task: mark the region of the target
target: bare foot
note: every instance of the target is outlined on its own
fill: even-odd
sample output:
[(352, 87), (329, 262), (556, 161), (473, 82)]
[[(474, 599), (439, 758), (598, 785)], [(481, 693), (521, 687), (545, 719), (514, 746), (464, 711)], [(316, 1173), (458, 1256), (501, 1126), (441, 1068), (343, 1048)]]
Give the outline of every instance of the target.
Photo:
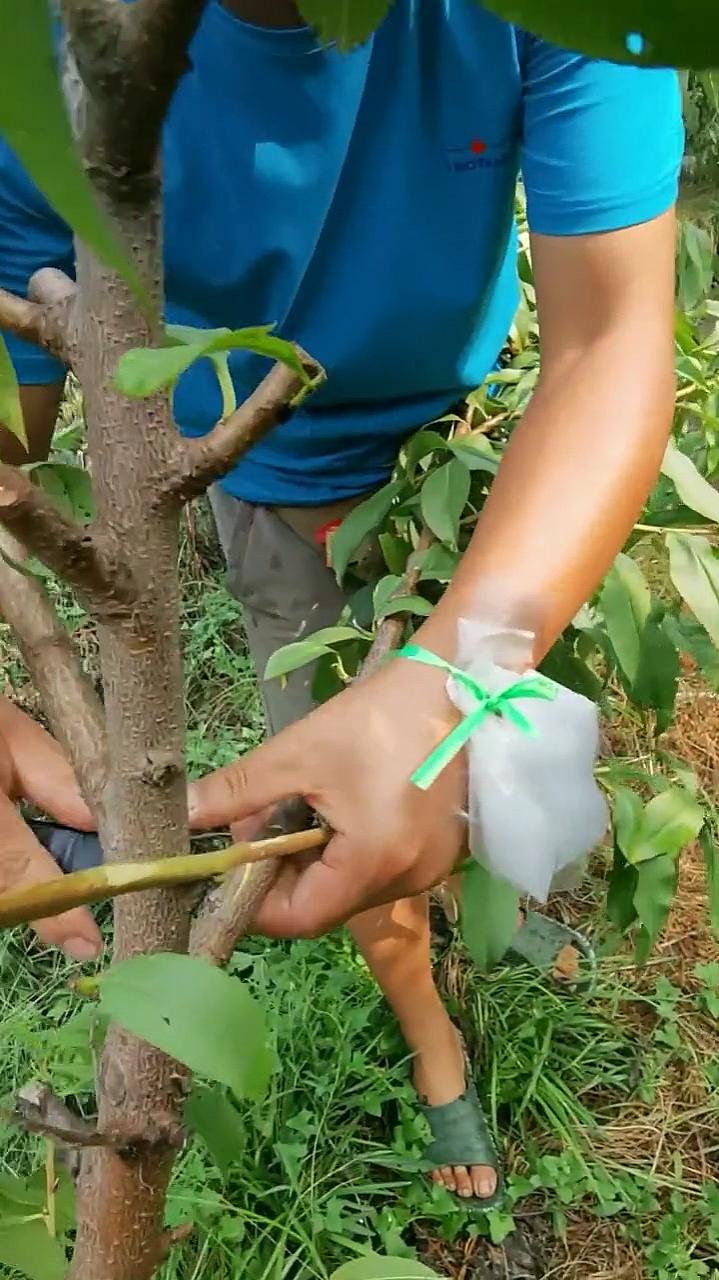
[[(464, 1057), (459, 1033), (443, 1010), (444, 1020), (428, 1034), (422, 1046), (415, 1049), (414, 1082), (418, 1094), (425, 1105), (434, 1106), (444, 1105), (460, 1097), (467, 1087)], [(432, 1171), (433, 1179), (461, 1197), (490, 1198), (497, 1188), (497, 1172), (490, 1166), (461, 1166), (440, 1167)]]

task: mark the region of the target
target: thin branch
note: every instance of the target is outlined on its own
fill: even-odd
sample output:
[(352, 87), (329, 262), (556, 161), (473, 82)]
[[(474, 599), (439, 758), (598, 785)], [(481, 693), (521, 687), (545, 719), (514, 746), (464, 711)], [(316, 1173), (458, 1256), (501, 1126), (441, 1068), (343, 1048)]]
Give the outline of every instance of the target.
[(74, 587), (82, 601), (97, 619), (127, 616), (138, 599), (140, 590), (132, 570), (118, 550), (112, 547), (109, 539), (100, 540), (90, 527), (83, 527), (65, 517), (39, 486), (33, 484), (26, 473), (16, 468), (0, 465), (0, 522), (25, 547), (61, 578)]
[[(207, 897), (192, 929), (190, 947), (191, 952), (217, 964), (225, 964), (243, 935), (251, 925), (258, 908), (273, 885), (279, 870), (279, 860), (271, 864), (263, 863), (236, 870), (221, 886)], [(408, 618), (407, 614), (396, 614), (385, 618), (379, 625), (375, 638), (357, 678), (364, 678), (377, 670), (390, 652), (400, 646)], [(277, 805), (262, 833), (279, 830), (289, 833), (307, 828), (316, 816), (300, 797)], [(432, 533), (425, 527), (420, 534), (416, 550), (392, 598), (409, 595), (416, 590), (421, 574), (420, 554), (429, 548), (434, 540)], [(324, 831), (325, 838), (329, 838), (330, 832)]]
[(55, 1095), (48, 1085), (38, 1082), (32, 1082), (21, 1087), (16, 1095), (14, 1110), (1, 1113), (3, 1120), (7, 1123), (22, 1125), (28, 1132), (53, 1138), (64, 1145), (76, 1147), (112, 1145), (112, 1139), (106, 1135), (98, 1133), (94, 1125), (70, 1110), (62, 1100)]
[(11, 566), (5, 555), (20, 565), (24, 551), (5, 530), (0, 527), (0, 613), (10, 625), (16, 637), (21, 653), (40, 695), (53, 732), (73, 767), (84, 796), (97, 814), (101, 809), (107, 771), (107, 756), (103, 709), (90, 681), (83, 671), (71, 639), (40, 582)]
[[(272, 428), (289, 417), (293, 400), (306, 387), (306, 383), (287, 365), (277, 362), (250, 396), (232, 413), (220, 422), (204, 437), (182, 442), (178, 451), (176, 467), (169, 472), (162, 491), (163, 500), (168, 497), (184, 502), (203, 493), (212, 482), (223, 475), (255, 444)], [(322, 368), (298, 347), (297, 352), (308, 376), (318, 383), (325, 376)]]
[[(221, 885), (207, 894), (192, 926), (189, 952), (220, 966), (227, 964), (239, 940), (250, 926), (258, 908), (276, 879), (280, 866), (280, 859), (276, 855), (271, 860), (239, 866), (227, 876)], [(259, 834), (259, 839), (269, 839), (282, 834), (292, 840), (292, 835), (311, 827), (314, 816), (312, 811), (302, 798), (295, 798), (278, 805)], [(316, 833), (318, 849), (326, 840), (326, 833), (318, 829)]]
[[(61, 272), (50, 269), (45, 269), (32, 278), (29, 299), (21, 298), (0, 288), (0, 329), (6, 329), (26, 341), (42, 347), (64, 362), (69, 364), (69, 334), (71, 313), (76, 293), (76, 286)], [(36, 281), (39, 287), (34, 293), (32, 286)]]
[[(381, 665), (389, 654), (400, 646), (408, 618), (408, 614), (399, 613), (386, 616), (378, 627), (373, 643), (357, 677), (363, 678), (374, 673)], [(389, 599), (396, 599), (415, 593), (420, 580), (422, 568), (419, 558), (433, 543), (435, 539), (431, 531), (425, 526), (421, 531), (415, 551), (411, 557), (409, 566)]]

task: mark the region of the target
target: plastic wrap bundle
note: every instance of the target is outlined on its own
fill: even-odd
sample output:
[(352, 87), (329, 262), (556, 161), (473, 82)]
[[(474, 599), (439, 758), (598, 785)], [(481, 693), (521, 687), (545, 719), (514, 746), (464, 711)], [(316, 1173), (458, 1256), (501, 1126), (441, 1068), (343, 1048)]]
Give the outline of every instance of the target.
[[(544, 902), (555, 874), (590, 851), (604, 836), (608, 819), (607, 805), (593, 775), (599, 740), (598, 710), (591, 701), (529, 669), (518, 677), (533, 646), (531, 633), (498, 630), (464, 620), (460, 622), (458, 661), (448, 676), (448, 693), (465, 718), (457, 732), (465, 738), (468, 755), (468, 808), (470, 849), (493, 873), (511, 882), (518, 890)], [(422, 662), (431, 656), (417, 649), (406, 655)]]

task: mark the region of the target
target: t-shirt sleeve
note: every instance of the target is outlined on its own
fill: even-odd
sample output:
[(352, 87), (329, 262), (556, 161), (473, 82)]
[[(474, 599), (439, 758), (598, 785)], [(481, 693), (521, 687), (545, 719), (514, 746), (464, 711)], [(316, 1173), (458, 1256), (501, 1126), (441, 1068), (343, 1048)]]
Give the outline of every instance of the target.
[(523, 40), (524, 95), (521, 166), (526, 193), (529, 228), (542, 235), (565, 236), (605, 232), (647, 222), (667, 211), (676, 200), (684, 141), (679, 81), (675, 71), (634, 67), (587, 59), (528, 36)]
[[(35, 186), (12, 150), (0, 135), (0, 286), (20, 296), (26, 296), (29, 280), (35, 272), (46, 265), (59, 268), (74, 278), (74, 257), (72, 233), (66, 223), (58, 216)], [(45, 351), (2, 330), (20, 385), (53, 383), (60, 380), (64, 373), (63, 366)]]

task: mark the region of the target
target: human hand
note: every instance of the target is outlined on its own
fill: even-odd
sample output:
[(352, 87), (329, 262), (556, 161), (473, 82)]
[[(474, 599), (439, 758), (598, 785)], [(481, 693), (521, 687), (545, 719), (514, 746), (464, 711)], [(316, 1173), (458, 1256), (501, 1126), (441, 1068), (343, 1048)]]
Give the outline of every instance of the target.
[(467, 836), (461, 813), (467, 799), (464, 757), (457, 757), (425, 793), (409, 782), (414, 771), (457, 723), (458, 715), (446, 694), (446, 674), (434, 668), (398, 658), (352, 686), (239, 761), (190, 786), (190, 820), (194, 828), (243, 823), (245, 836), (279, 800), (301, 794), (335, 832), (319, 860), (284, 859), (277, 882), (260, 908), (255, 924), (262, 933), (283, 937), (315, 937), (369, 907), (418, 893), (448, 877)]
[[(93, 817), (83, 801), (74, 775), (58, 744), (44, 729), (5, 698), (0, 695), (0, 892), (4, 893), (62, 877), (62, 872), (25, 823), (16, 807), (16, 802), (23, 798), (32, 801), (62, 824), (82, 830), (94, 830)], [(96, 958), (102, 949), (101, 935), (91, 913), (83, 908), (77, 908), (51, 919), (35, 922), (33, 926), (41, 942), (62, 947), (73, 960), (86, 961)]]

